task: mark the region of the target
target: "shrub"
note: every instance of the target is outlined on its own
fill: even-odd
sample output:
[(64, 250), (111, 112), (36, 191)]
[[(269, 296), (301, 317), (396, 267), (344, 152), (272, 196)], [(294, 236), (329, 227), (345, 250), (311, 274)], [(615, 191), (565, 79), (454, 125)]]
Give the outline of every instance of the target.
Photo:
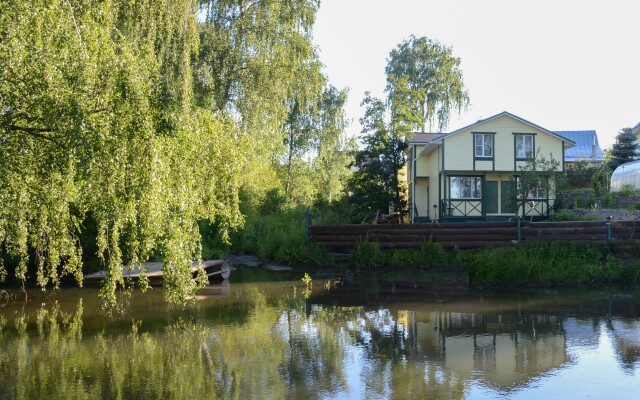
[(381, 264), (384, 259), (384, 257), (379, 244), (374, 242), (364, 242), (357, 245), (352, 251), (350, 259), (351, 265), (359, 269), (368, 269), (373, 268)]
[(624, 184), (621, 189), (618, 193), (621, 196), (629, 196), (634, 194), (635, 192), (632, 185), (628, 184)]

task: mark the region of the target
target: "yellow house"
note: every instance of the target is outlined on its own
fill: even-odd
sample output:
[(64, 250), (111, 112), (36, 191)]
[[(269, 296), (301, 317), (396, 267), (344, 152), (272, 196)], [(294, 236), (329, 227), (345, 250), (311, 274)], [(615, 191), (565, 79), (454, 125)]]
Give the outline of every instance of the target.
[(471, 220), (505, 220), (516, 215), (539, 218), (548, 216), (555, 202), (554, 182), (530, 190), (525, 201), (517, 201), (517, 189), (523, 168), (538, 155), (557, 161), (556, 172), (564, 171), (564, 150), (576, 144), (570, 140), (506, 111), (449, 133), (417, 133), (408, 144), (408, 172), (409, 214), (412, 222)]

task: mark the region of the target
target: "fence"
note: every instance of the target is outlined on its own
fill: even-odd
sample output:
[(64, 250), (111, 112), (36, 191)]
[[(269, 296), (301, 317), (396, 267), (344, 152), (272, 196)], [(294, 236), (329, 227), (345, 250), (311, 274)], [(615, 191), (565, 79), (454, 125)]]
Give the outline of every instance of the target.
[(630, 221), (531, 222), (519, 221), (515, 222), (495, 222), (424, 224), (404, 224), (309, 226), (309, 239), (330, 248), (349, 248), (366, 241), (379, 243), (384, 248), (416, 248), (428, 241), (438, 242), (445, 248), (473, 249), (505, 246), (520, 242), (553, 241), (561, 242), (580, 241), (606, 242), (616, 240), (632, 240), (640, 238), (640, 233), (636, 228), (636, 224), (640, 225), (640, 222)]

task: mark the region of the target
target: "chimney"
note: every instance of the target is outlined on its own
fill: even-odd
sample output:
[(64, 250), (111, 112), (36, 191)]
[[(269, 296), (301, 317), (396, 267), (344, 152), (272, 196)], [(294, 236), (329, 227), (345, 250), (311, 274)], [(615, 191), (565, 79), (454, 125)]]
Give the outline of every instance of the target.
[(592, 158), (595, 162), (596, 156), (596, 138), (595, 133), (593, 137), (592, 150)]

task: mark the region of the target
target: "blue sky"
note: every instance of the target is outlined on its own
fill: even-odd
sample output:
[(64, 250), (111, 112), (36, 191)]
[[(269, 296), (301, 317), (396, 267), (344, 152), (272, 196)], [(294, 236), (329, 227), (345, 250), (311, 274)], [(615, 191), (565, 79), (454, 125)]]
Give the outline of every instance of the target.
[(347, 132), (357, 136), (361, 129), (358, 121), (363, 112), (359, 105), (368, 89), (375, 96), (384, 97), (385, 78), (384, 70), (389, 52), (410, 35), (427, 36), (453, 48), (454, 55), (460, 58), (465, 82), (470, 95), (471, 106), (459, 115), (453, 114), (448, 131), (504, 111), (508, 111), (550, 130), (596, 130), (602, 147), (610, 147), (620, 129), (640, 123), (640, 1), (630, 0), (538, 0), (534, 1), (502, 0), (424, 0), (322, 0), (314, 31), (314, 39), (331, 83), (339, 88), (348, 87), (350, 91), (347, 113), (352, 122)]

